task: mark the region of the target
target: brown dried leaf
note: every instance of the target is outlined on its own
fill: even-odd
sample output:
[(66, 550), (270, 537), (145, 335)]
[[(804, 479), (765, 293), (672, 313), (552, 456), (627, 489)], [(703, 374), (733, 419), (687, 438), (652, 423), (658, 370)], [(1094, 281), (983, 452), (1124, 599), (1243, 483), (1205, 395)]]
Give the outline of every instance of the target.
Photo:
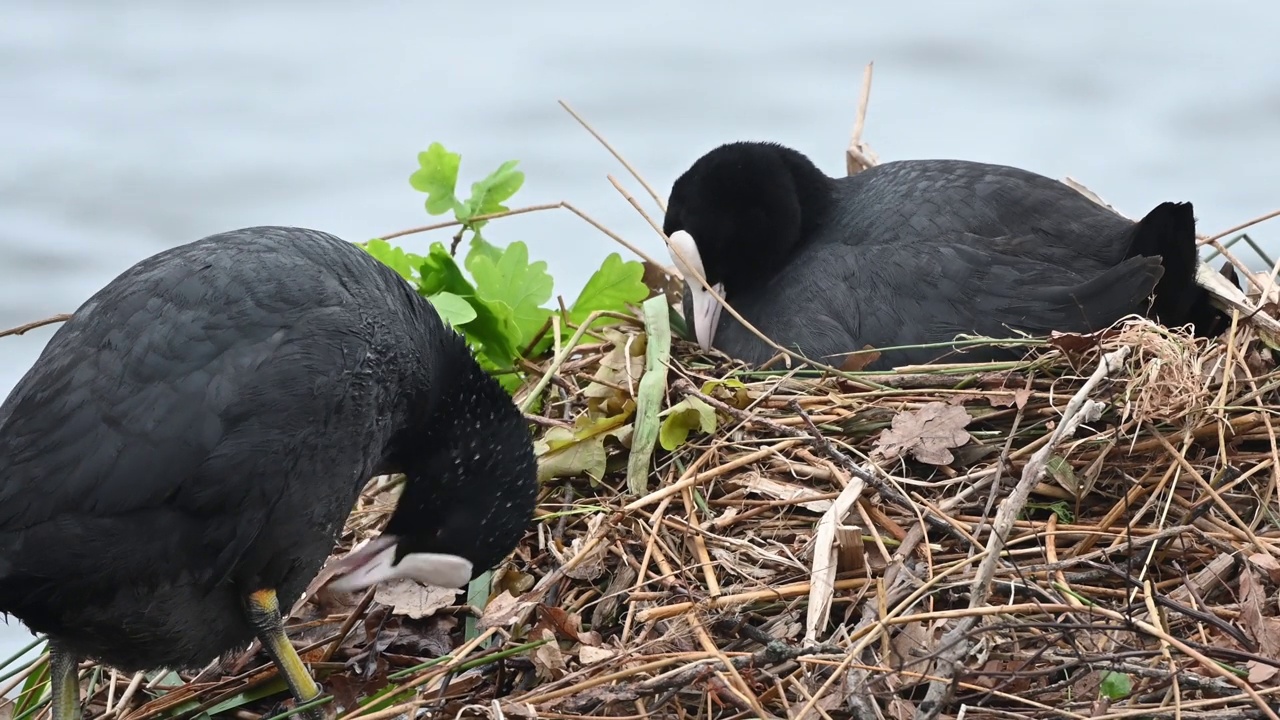
[(683, 292), (683, 280), (674, 269), (644, 260), (642, 263), (644, 270), (642, 281), (650, 290), (649, 298), (659, 294), (665, 294), (669, 303), (675, 307), (681, 307)]
[(540, 716), (534, 706), (528, 703), (520, 703), (504, 699), (499, 701), (499, 705), (498, 709), (503, 714), (498, 717), (513, 718), (519, 718), (525, 720), (538, 720)]
[[(492, 700), (486, 703), (466, 705), (462, 710), (466, 714), (461, 714), (456, 717), (484, 717), (490, 720), (506, 720), (514, 718), (521, 720), (539, 720), (540, 716), (532, 704), (515, 702), (505, 699), (501, 700)], [(455, 717), (452, 715), (443, 715), (447, 717)]]
[(571, 642), (577, 642), (591, 646), (597, 646), (604, 641), (595, 630), (582, 631), (582, 617), (576, 612), (571, 612), (555, 606), (545, 605), (538, 605), (541, 617), (537, 628), (549, 628), (560, 637)]
[(1280, 669), (1272, 665), (1251, 660), (1246, 663), (1248, 671), (1248, 680), (1251, 685), (1259, 686), (1270, 681), (1280, 673)]
[(535, 649), (531, 657), (537, 676), (545, 680), (556, 680), (563, 676), (567, 668), (565, 658), (556, 641), (554, 632), (548, 628), (542, 628), (540, 639), (549, 641)]
[(616, 654), (615, 650), (587, 645), (583, 645), (578, 650), (578, 656), (583, 665), (591, 665), (612, 658)]
[(909, 668), (919, 671), (924, 671), (924, 667), (917, 667), (915, 663), (921, 658), (929, 656), (933, 651), (931, 635), (926, 625), (920, 621), (902, 626), (892, 639), (890, 645), (895, 667)]
[(883, 430), (874, 447), (887, 459), (894, 459), (909, 451), (918, 462), (936, 465), (947, 465), (955, 459), (950, 449), (962, 446), (971, 440), (971, 436), (965, 429), (972, 419), (963, 408), (940, 402), (929, 402), (916, 411), (903, 411), (894, 417), (890, 428)]
[(1067, 353), (1078, 353), (1090, 349), (1099, 347), (1103, 341), (1119, 334), (1119, 329), (1109, 329), (1087, 334), (1051, 332), (1048, 344)]
[(1074, 353), (1083, 351), (1098, 346), (1098, 339), (1090, 335), (1083, 335), (1076, 333), (1060, 333), (1055, 331), (1051, 333), (1048, 344), (1068, 353)]
[[(456, 708), (460, 706), (464, 700), (472, 696), (478, 687), (488, 682), (483, 668), (474, 668), (456, 675), (449, 683), (444, 694), (445, 704), (440, 713), (435, 717), (455, 717)], [(408, 716), (402, 714), (396, 717), (407, 718)]]
[(881, 353), (873, 350), (872, 345), (865, 345), (857, 353), (848, 355), (840, 367), (841, 370), (847, 372), (857, 372), (861, 371), (869, 365), (873, 363), (881, 357)]
[(1249, 563), (1258, 569), (1267, 573), (1268, 577), (1273, 583), (1280, 582), (1280, 561), (1277, 561), (1275, 557), (1266, 553), (1255, 553), (1248, 557)]
[(709, 551), (711, 556), (720, 563), (721, 568), (741, 577), (759, 582), (766, 582), (778, 576), (778, 570), (763, 567), (753, 558), (749, 558), (744, 562), (741, 553), (723, 547), (710, 547)]
[(493, 588), (499, 592), (506, 590), (511, 591), (513, 595), (519, 595), (527, 592), (534, 587), (536, 579), (532, 574), (521, 572), (510, 565), (504, 565), (495, 572), (493, 580)]
[[(843, 691), (843, 681), (840, 687), (831, 689), (811, 701), (805, 701), (797, 702), (789, 708), (788, 717), (801, 717), (800, 713), (805, 707), (810, 707), (824, 711), (830, 717), (830, 711), (834, 711), (842, 705), (847, 696)], [(820, 688), (816, 686), (810, 688), (810, 692), (817, 692)], [(805, 717), (816, 717), (812, 713)]]
[(349, 711), (355, 709), (361, 699), (370, 693), (384, 688), (388, 682), (387, 678), (391, 668), (385, 657), (379, 656), (374, 659), (372, 671), (357, 673), (334, 673), (326, 679), (326, 687), (334, 696), (338, 708)]
[(453, 605), (460, 591), (459, 589), (443, 588), (423, 585), (410, 579), (400, 579), (378, 585), (374, 597), (375, 601), (391, 607), (394, 614), (403, 615), (415, 619), (427, 617), (439, 610)]
[(1225, 589), (1229, 581), (1234, 575), (1236, 560), (1234, 555), (1223, 553), (1216, 556), (1190, 578), (1189, 583), (1175, 588), (1169, 597), (1176, 603), (1187, 604), (1194, 602), (1193, 595), (1207, 601)]
[(521, 613), (535, 604), (531, 601), (521, 601), (508, 591), (504, 591), (488, 603), (477, 624), (481, 628), (486, 629), (507, 626), (514, 622)]
[(804, 630), (804, 626), (799, 620), (799, 614), (793, 612), (780, 616), (764, 626), (765, 632), (771, 637), (777, 640), (790, 641), (799, 639)]
[(643, 335), (629, 335), (613, 330), (605, 330), (604, 335), (614, 345), (601, 359), (593, 380), (583, 391), (583, 395), (591, 399), (590, 404), (594, 411), (607, 415), (620, 414), (624, 403), (632, 398), (645, 368), (647, 337)]
[[(296, 617), (313, 596), (323, 606), (328, 607), (344, 605), (352, 608), (359, 603), (360, 596), (355, 593), (342, 593), (336, 592), (327, 587), (328, 582), (342, 569), (344, 556), (330, 557), (322, 568), (312, 580), (305, 591), (295, 602), (285, 619)], [(365, 543), (360, 543), (351, 549), (352, 554)]]
[(553, 630), (561, 639), (572, 641), (581, 641), (581, 620), (579, 615), (575, 613), (570, 613), (562, 608), (540, 604), (538, 608), (542, 621), (540, 625)]
[[(405, 620), (399, 626), (396, 632), (384, 643), (380, 636), (377, 645), (380, 649), (400, 648), (405, 652), (416, 657), (440, 657), (452, 651), (454, 647), (452, 637), (452, 633), (460, 623), (459, 619), (452, 615), (436, 615), (422, 621)], [(387, 624), (388, 628), (399, 619), (393, 618)], [(381, 636), (386, 636), (385, 631)]]
[(1258, 654), (1270, 658), (1280, 657), (1280, 618), (1264, 615), (1266, 593), (1256, 572), (1250, 568), (1246, 568), (1240, 575), (1240, 620), (1246, 632), (1254, 639), (1258, 646)]
[(991, 406), (996, 407), (1008, 407), (1015, 406), (1019, 409), (1023, 409), (1031, 396), (1031, 392), (1027, 387), (1012, 391), (996, 391), (987, 393), (986, 396)]
[(1268, 373), (1274, 368), (1274, 364), (1270, 358), (1270, 353), (1265, 355), (1256, 349), (1248, 353), (1244, 357), (1246, 365), (1255, 377)]

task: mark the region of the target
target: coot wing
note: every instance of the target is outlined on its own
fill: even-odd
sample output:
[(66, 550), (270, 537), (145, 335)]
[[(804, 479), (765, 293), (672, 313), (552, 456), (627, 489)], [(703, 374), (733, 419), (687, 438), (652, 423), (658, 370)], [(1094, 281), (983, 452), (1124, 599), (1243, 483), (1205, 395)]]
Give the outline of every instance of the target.
[(1001, 242), (1015, 246), (1018, 255), (1098, 272), (1124, 259), (1128, 245), (1124, 238), (1134, 223), (1058, 181), (1020, 168), (958, 160), (906, 160), (886, 163), (838, 181), (843, 205), (835, 221), (823, 229), (823, 240), (858, 246), (883, 243), (913, 242), (923, 238), (951, 237), (969, 232), (968, 240), (981, 243)]
[[(317, 288), (315, 305), (260, 307), (250, 297), (220, 293), (216, 273), (192, 272), (184, 279), (132, 289), (109, 286), (61, 328), (0, 409), (0, 534), (22, 530), (61, 517), (74, 524), (75, 516), (116, 516), (167, 504), (196, 517), (214, 516), (253, 502), (269, 502), (281, 489), (257, 474), (269, 469), (272, 447), (292, 443), (308, 424), (322, 423), (344, 399), (340, 391), (368, 356), (368, 340), (353, 330), (351, 313), (358, 311), (335, 303)], [(236, 453), (264, 466), (246, 464), (230, 475)]]
[[(981, 238), (956, 233), (946, 239), (861, 246), (855, 253), (836, 246), (817, 248), (792, 265), (744, 310), (745, 317), (762, 318), (757, 327), (784, 345), (802, 348), (810, 357), (827, 357), (871, 346), (878, 348), (950, 341), (959, 333), (1010, 338), (1021, 332), (1043, 335), (1051, 330), (1084, 331), (1099, 329), (1128, 313), (1140, 312), (1162, 271), (1159, 258), (1135, 257), (1102, 272), (1085, 274), (1007, 251), (1035, 238)], [(723, 333), (726, 353), (756, 359), (772, 355), (726, 314), (716, 335)], [(947, 350), (937, 348), (891, 352), (876, 366), (933, 361)]]

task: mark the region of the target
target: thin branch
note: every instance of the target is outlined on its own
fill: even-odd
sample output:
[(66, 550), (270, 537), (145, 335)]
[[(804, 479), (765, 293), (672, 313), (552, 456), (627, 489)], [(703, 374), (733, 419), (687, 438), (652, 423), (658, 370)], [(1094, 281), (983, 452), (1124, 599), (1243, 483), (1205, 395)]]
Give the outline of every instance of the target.
[(563, 100), (558, 100), (559, 104), (597, 140), (613, 157), (619, 161), (638, 182), (642, 185), (664, 214), (666, 210), (666, 203), (631, 164), (583, 118), (576, 112)]
[[(534, 212), (558, 209), (568, 210), (643, 260), (661, 267), (661, 264), (644, 252), (569, 202), (561, 202), (543, 204), (514, 209), (502, 212), (472, 217), (468, 222), (497, 219)], [(414, 234), (464, 225), (462, 221), (455, 220), (402, 230), (379, 236), (385, 240), (392, 239)]]
[(1199, 245), (1208, 244), (1220, 240), (1224, 237), (1277, 217), (1280, 217), (1280, 208), (1264, 214), (1229, 228), (1214, 235), (1197, 241)]
[(70, 319), (73, 315), (64, 313), (40, 320), (17, 326), (6, 330), (0, 331), (0, 338), (10, 336), (22, 335), (32, 330), (49, 325), (64, 322)]

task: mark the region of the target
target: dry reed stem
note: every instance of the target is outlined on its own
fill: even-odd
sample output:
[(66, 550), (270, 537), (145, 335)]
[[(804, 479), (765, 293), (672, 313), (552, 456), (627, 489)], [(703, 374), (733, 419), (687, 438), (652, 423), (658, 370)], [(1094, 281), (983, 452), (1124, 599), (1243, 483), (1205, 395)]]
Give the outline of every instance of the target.
[(27, 323), (11, 328), (0, 331), (0, 338), (11, 336), (15, 336), (22, 335), (32, 330), (49, 325), (64, 322), (72, 317), (70, 314), (62, 313), (43, 319)]
[(868, 62), (864, 70), (854, 126), (851, 132), (850, 141), (845, 151), (847, 175), (851, 175), (874, 166), (878, 162), (875, 155), (865, 143), (862, 138), (869, 104), (874, 62)]

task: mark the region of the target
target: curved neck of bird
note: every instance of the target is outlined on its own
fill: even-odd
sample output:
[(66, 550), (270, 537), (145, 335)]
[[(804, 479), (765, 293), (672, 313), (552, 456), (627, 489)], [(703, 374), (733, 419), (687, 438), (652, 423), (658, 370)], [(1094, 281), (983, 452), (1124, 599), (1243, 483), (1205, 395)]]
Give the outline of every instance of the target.
[[(790, 153), (782, 156), (792, 176), (800, 207), (800, 222), (797, 234), (786, 249), (785, 255), (789, 256), (801, 247), (805, 239), (813, 237), (818, 228), (826, 221), (835, 204), (835, 194), (834, 179), (824, 173), (807, 158), (799, 153)], [(774, 273), (779, 269), (781, 265), (772, 265)]]
[(827, 222), (835, 204), (834, 180), (824, 173), (802, 154), (788, 150), (782, 154), (782, 159), (791, 177), (797, 213), (786, 216), (785, 221), (780, 214), (775, 225), (759, 228), (754, 236), (747, 238), (742, 252), (728, 254), (718, 259), (718, 271), (724, 279), (723, 284), (726, 300), (732, 303), (734, 295), (743, 290), (755, 290), (767, 284), (784, 269), (789, 262), (817, 233), (823, 224)]

